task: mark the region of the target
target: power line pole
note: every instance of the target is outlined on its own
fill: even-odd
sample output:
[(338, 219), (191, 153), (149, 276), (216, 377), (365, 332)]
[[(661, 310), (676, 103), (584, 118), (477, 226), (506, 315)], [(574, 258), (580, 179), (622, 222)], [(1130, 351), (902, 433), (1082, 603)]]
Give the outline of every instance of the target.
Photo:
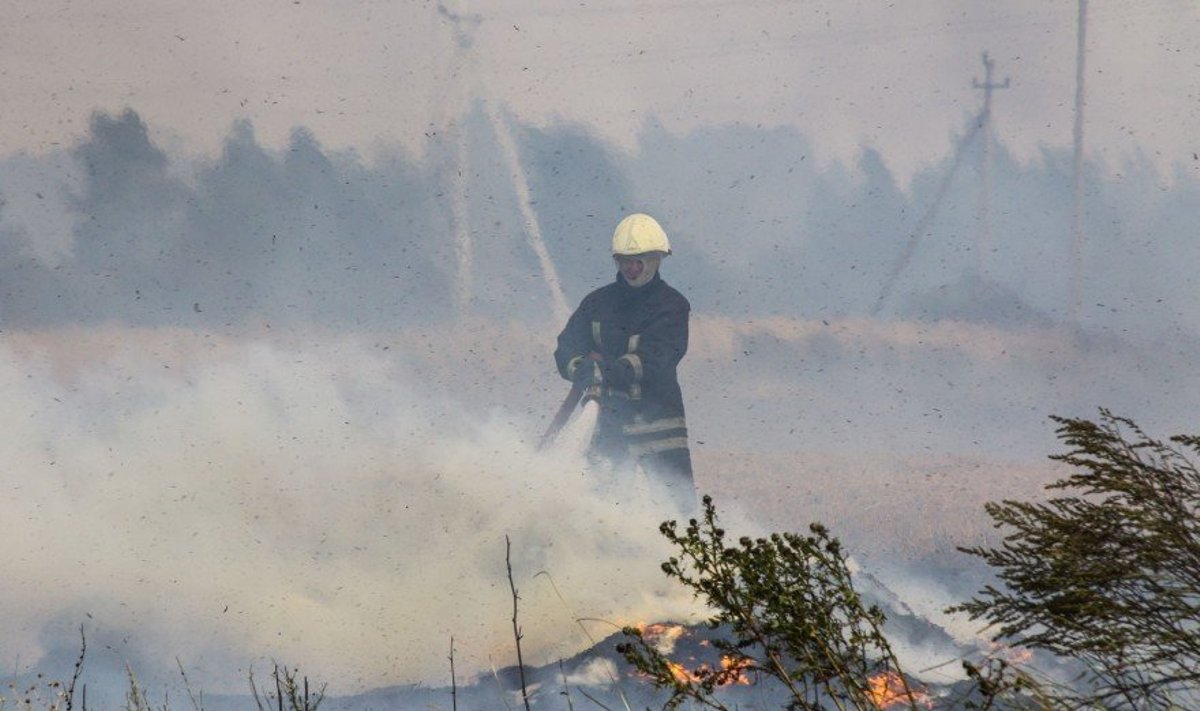
[(981, 132), (981, 185), (979, 217), (981, 223), (977, 249), (977, 265), (980, 275), (986, 274), (986, 256), (992, 242), (990, 216), (991, 172), (992, 118), (991, 108), (993, 90), (1010, 88), (1010, 80), (1007, 76), (1002, 83), (994, 83), (993, 78), (994, 62), (985, 50), (982, 56), (985, 72), (984, 82), (973, 80), (973, 88), (984, 89), (984, 105), (978, 119)]
[(474, 54), (469, 51), (474, 41), (474, 31), (481, 22), (480, 16), (455, 13), (440, 2), (437, 7), (437, 19), (448, 23), (453, 43), (450, 65), (450, 76), (440, 97), (439, 124), (444, 124), (443, 135), (453, 141), (452, 154), (448, 156), (450, 167), (450, 228), (454, 238), (456, 315), (461, 321), (468, 316), (474, 291), (473, 278), (474, 246), (470, 226), (470, 213), (467, 196), (471, 166), (468, 146), (467, 119), (475, 86), (478, 67)]
[(455, 43), (453, 77), (462, 93), (459, 119), (455, 131), (455, 158), (456, 172), (452, 174), (451, 219), (455, 240), (458, 280), (456, 292), (460, 320), (468, 315), (474, 294), (473, 279), (473, 240), (469, 227), (469, 207), (467, 199), (468, 174), (470, 169), (466, 120), (471, 107), (471, 96), (477, 96), (491, 123), (498, 146), (508, 162), (518, 209), (524, 222), (527, 241), (539, 264), (550, 295), (556, 323), (566, 322), (570, 312), (556, 269), (544, 242), (525, 170), (521, 164), (517, 146), (511, 130), (488, 95), (487, 85), (480, 77), (478, 54), (473, 49), (475, 32), (484, 20), (481, 15), (455, 13), (439, 2), (437, 9), (439, 17), (449, 22)]
[(1083, 157), (1085, 92), (1086, 20), (1087, 0), (1078, 0), (1077, 46), (1073, 168), (1072, 227), (1073, 242), (1072, 301), (1072, 316), (1077, 322), (1081, 314), (1083, 294), (1084, 247), (1085, 239), (1083, 220)]

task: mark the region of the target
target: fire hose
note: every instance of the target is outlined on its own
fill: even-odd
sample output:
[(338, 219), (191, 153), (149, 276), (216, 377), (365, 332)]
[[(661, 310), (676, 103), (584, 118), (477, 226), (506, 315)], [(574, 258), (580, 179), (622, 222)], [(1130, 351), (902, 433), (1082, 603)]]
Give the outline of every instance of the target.
[(582, 380), (573, 383), (571, 388), (549, 425), (546, 431), (538, 442), (537, 449), (542, 450), (549, 446), (568, 421), (575, 408), (583, 397), (586, 385)]

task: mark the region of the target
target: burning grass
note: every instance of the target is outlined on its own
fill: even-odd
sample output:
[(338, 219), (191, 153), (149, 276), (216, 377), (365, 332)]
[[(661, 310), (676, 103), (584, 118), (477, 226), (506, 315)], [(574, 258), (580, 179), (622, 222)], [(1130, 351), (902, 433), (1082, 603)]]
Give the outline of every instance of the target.
[[(817, 523), (810, 526), (810, 535), (776, 534), (766, 538), (741, 537), (736, 544), (727, 543), (710, 497), (705, 496), (702, 520), (692, 519), (681, 533), (675, 521), (664, 523), (660, 530), (678, 552), (662, 565), (664, 572), (700, 597), (713, 612), (706, 624), (712, 633), (706, 646), (696, 645), (696, 653), (678, 649), (683, 636), (670, 629), (625, 628), (629, 641), (617, 647), (628, 662), (658, 687), (671, 692), (665, 708), (674, 708), (689, 701), (716, 709), (726, 708), (716, 691), (734, 685), (770, 681), (784, 690), (788, 709), (820, 711), (833, 702), (838, 708), (871, 711), (900, 704), (916, 710), (919, 701), (881, 629), (885, 616), (879, 607), (866, 604), (854, 587), (848, 562), (839, 542)], [(892, 682), (900, 692), (893, 697), (885, 694)], [(874, 680), (885, 679), (882, 689)]]

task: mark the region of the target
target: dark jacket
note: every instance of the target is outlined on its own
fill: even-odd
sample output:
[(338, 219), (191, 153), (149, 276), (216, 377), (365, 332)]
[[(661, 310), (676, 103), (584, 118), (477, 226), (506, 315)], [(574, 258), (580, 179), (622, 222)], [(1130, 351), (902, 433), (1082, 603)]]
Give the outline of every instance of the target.
[(578, 367), (591, 367), (585, 358), (594, 351), (602, 356), (601, 410), (592, 451), (617, 462), (633, 456), (660, 469), (666, 467), (692, 481), (683, 400), (675, 369), (687, 350), (690, 306), (686, 298), (657, 275), (641, 288), (630, 287), (618, 272), (616, 281), (587, 294), (558, 337), (555, 359), (560, 375), (572, 381)]

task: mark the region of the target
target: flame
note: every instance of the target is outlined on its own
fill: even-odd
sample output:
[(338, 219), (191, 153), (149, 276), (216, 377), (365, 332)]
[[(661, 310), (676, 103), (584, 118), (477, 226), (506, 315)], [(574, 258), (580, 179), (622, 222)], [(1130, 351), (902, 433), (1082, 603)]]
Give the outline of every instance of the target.
[(749, 677), (745, 674), (745, 670), (752, 666), (751, 660), (747, 659), (736, 659), (726, 656), (722, 656), (721, 661), (722, 670), (729, 672), (736, 672), (736, 675), (730, 678), (725, 685), (749, 685), (752, 683)]
[(687, 630), (681, 625), (675, 625), (664, 623), (640, 624), (639, 629), (647, 636), (663, 637), (664, 636), (676, 639), (685, 634)]
[(699, 681), (698, 677), (681, 664), (667, 660), (667, 667), (674, 678), (679, 682), (688, 683)]
[(1033, 659), (1033, 654), (1032, 650), (1021, 648), (1010, 648), (1007, 660), (1011, 665), (1024, 665), (1030, 663)]
[[(910, 701), (904, 681), (899, 674), (889, 670), (876, 675), (869, 679), (867, 692), (868, 696), (878, 709), (884, 709), (903, 704), (907, 705)], [(928, 696), (925, 692), (911, 688), (912, 700), (931, 708), (932, 706)]]
[(1031, 662), (1033, 658), (1033, 654), (1032, 650), (1022, 647), (1011, 646), (998, 642), (989, 642), (989, 648), (987, 654), (989, 658), (999, 657), (1011, 665), (1015, 666), (1019, 666), (1027, 664)]
[(677, 641), (686, 634), (686, 629), (681, 625), (676, 625), (661, 623), (646, 625), (640, 625), (638, 628), (649, 643), (662, 654), (670, 654), (674, 651)]
[[(690, 632), (682, 625), (662, 623), (647, 624), (643, 622), (639, 622), (632, 626), (639, 631), (649, 644), (653, 646), (660, 654), (667, 655), (675, 651), (676, 644), (679, 639), (691, 637)], [(683, 683), (699, 683), (705, 675), (710, 675), (714, 669), (709, 663), (701, 663), (692, 670), (683, 664), (672, 660), (666, 660), (667, 668), (674, 680)], [(749, 669), (753, 664), (752, 660), (736, 659), (723, 655), (720, 661), (721, 672), (735, 672), (720, 686), (741, 685), (749, 685), (753, 683), (743, 670)], [(708, 640), (699, 640), (700, 647), (712, 648)], [(688, 661), (695, 663), (696, 659), (692, 657)]]
[[(736, 673), (718, 686), (745, 685), (751, 685), (752, 681), (743, 671), (751, 666), (751, 662), (747, 660), (736, 660), (723, 655), (720, 662), (722, 670), (727, 672), (731, 671)], [(702, 681), (704, 675), (713, 669), (707, 664), (702, 664), (693, 672), (682, 664), (668, 660), (667, 667), (673, 677), (681, 683), (698, 683)]]

